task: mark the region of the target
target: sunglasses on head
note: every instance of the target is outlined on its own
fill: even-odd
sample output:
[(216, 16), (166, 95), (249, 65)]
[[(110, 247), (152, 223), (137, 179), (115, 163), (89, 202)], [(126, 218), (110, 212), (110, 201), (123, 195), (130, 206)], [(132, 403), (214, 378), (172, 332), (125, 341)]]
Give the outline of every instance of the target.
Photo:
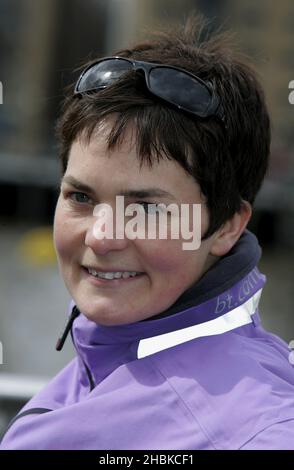
[(178, 108), (200, 118), (217, 117), (224, 123), (224, 113), (219, 98), (215, 93), (210, 83), (207, 83), (198, 77), (183, 69), (172, 66), (133, 60), (119, 57), (106, 57), (90, 65), (83, 71), (78, 80), (75, 87), (74, 94), (80, 94), (105, 89), (126, 73), (135, 70), (143, 71), (147, 88), (153, 95)]

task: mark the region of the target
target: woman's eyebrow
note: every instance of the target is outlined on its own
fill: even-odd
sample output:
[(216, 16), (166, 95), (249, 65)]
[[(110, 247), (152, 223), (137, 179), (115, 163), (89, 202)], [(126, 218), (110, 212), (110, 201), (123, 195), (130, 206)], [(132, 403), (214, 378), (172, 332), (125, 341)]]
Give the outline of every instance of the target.
[(119, 194), (124, 196), (127, 197), (146, 198), (151, 197), (167, 197), (172, 199), (176, 198), (170, 193), (166, 191), (159, 188), (144, 188), (144, 189), (122, 190)]
[(65, 183), (69, 184), (75, 188), (81, 191), (84, 191), (91, 194), (94, 194), (95, 192), (91, 187), (79, 181), (75, 178), (73, 176), (67, 175), (62, 178), (61, 183)]
[[(170, 193), (162, 189), (154, 187), (149, 188), (137, 189), (120, 190), (117, 194), (127, 197), (139, 198), (158, 197), (167, 197), (176, 200), (176, 198)], [(95, 191), (89, 186), (79, 181), (72, 176), (68, 175), (63, 177), (61, 183), (65, 182), (69, 184), (79, 190), (84, 191), (90, 194), (95, 194)]]

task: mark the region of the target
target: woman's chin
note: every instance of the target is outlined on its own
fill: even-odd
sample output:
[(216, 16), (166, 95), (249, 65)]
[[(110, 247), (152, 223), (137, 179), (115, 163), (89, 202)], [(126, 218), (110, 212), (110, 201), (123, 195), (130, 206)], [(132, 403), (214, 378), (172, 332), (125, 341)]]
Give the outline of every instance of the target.
[(93, 310), (93, 306), (85, 306), (83, 310), (82, 305), (81, 306), (81, 311), (87, 319), (96, 323), (103, 326), (111, 326), (127, 324), (132, 322), (130, 319), (130, 312), (124, 312), (118, 307), (114, 309), (113, 307), (101, 305)]

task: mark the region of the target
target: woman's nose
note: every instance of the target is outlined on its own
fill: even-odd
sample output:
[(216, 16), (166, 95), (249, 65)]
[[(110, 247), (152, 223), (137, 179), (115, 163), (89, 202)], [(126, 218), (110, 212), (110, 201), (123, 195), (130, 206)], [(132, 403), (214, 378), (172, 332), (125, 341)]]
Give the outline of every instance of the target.
[(85, 241), (85, 245), (90, 247), (96, 253), (103, 254), (113, 250), (122, 250), (126, 248), (130, 242), (125, 234), (123, 223), (116, 227), (116, 218), (108, 208), (107, 210), (103, 210), (96, 214), (92, 217), (86, 232)]

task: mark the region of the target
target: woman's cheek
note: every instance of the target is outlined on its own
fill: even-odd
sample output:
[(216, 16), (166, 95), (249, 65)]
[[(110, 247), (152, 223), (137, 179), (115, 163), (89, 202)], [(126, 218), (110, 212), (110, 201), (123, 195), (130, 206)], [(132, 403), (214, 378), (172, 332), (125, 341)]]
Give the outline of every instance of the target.
[(57, 206), (54, 219), (54, 243), (57, 254), (62, 257), (70, 250), (72, 242), (71, 237), (72, 239), (72, 231), (69, 227), (69, 222), (66, 216), (66, 212), (63, 209), (60, 203), (58, 203)]
[(62, 230), (60, 226), (54, 231), (54, 243), (56, 252), (59, 257), (64, 257), (66, 254), (68, 250), (69, 245), (69, 241), (65, 235), (64, 236), (64, 231)]
[(145, 267), (152, 271), (160, 273), (164, 273), (176, 271), (182, 267), (187, 258), (187, 252), (183, 251), (180, 240), (137, 240), (137, 247), (141, 255)]

